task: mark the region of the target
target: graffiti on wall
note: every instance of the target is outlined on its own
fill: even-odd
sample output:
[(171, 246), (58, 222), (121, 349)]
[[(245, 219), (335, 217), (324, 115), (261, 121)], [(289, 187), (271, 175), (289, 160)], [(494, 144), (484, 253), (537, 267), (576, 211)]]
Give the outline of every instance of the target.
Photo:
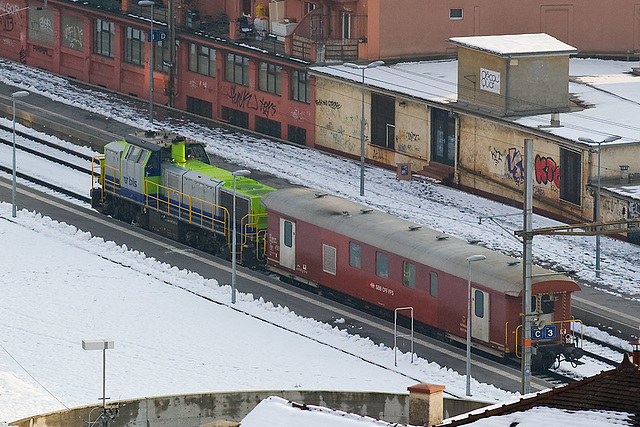
[(75, 25), (69, 25), (63, 28), (63, 34), (65, 42), (65, 46), (75, 50), (83, 50), (83, 28), (79, 26)]
[(14, 20), (13, 16), (10, 15), (0, 16), (0, 28), (5, 32), (10, 32), (14, 30), (15, 26)]
[(507, 162), (507, 171), (511, 179), (517, 184), (523, 183), (524, 178), (524, 164), (523, 157), (521, 153), (518, 149), (514, 148), (509, 148), (508, 152), (506, 156)]
[(205, 81), (192, 79), (188, 83), (190, 88), (195, 89), (201, 89), (205, 90), (211, 94), (214, 90), (214, 86)]
[(50, 57), (52, 57), (52, 49), (50, 48), (45, 47), (33, 44), (33, 52), (38, 53), (45, 56)]
[(397, 133), (395, 139), (396, 144), (395, 145), (397, 151), (403, 153), (413, 155), (420, 153), (420, 146), (421, 136), (417, 133), (400, 129)]
[(12, 4), (0, 1), (0, 19), (0, 28), (2, 31), (9, 32), (13, 31), (16, 27), (15, 21), (16, 19), (15, 13), (21, 8), (16, 4)]
[(291, 115), (294, 120), (302, 122), (309, 122), (310, 112), (301, 110), (297, 107), (295, 107), (295, 108), (291, 110)]
[[(494, 173), (519, 185), (524, 182), (524, 157), (522, 153), (518, 148), (512, 147), (505, 152), (501, 151), (494, 147), (489, 147), (490, 160), (489, 161), (489, 169)], [(536, 195), (542, 195), (547, 191), (558, 192), (560, 187), (561, 169), (554, 158), (536, 155), (534, 165), (536, 183), (540, 186), (534, 186), (534, 191)]]
[(276, 105), (271, 101), (264, 98), (260, 98), (245, 88), (238, 89), (236, 85), (231, 85), (229, 92), (229, 97), (235, 107), (243, 109), (252, 109), (257, 111), (264, 115), (267, 119), (272, 117), (277, 113)]
[(342, 105), (337, 101), (332, 100), (328, 100), (316, 99), (315, 103), (317, 107), (318, 106), (325, 106), (330, 108), (333, 110), (338, 110), (342, 108)]
[(560, 168), (557, 164), (555, 160), (549, 157), (543, 157), (539, 155), (536, 155), (535, 160), (535, 172), (536, 182), (539, 184), (544, 184), (553, 183), (558, 189), (560, 186)]

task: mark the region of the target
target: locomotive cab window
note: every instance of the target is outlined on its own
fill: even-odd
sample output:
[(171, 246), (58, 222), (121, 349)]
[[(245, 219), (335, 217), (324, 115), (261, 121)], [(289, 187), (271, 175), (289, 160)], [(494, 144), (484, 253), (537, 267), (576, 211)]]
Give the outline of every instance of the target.
[(350, 242), (349, 261), (349, 265), (356, 268), (360, 269), (361, 267), (361, 249), (360, 245), (352, 242)]
[(483, 318), (484, 316), (484, 294), (483, 292), (479, 290), (475, 290), (474, 300), (475, 300), (474, 310), (475, 312), (475, 316), (479, 318)]
[(415, 289), (415, 265), (411, 263), (405, 261), (403, 264), (403, 286), (410, 287), (408, 288)]
[(293, 244), (293, 230), (292, 223), (289, 221), (284, 221), (284, 242), (283, 242), (285, 246), (291, 248)]
[(383, 278), (388, 278), (388, 256), (385, 254), (380, 252), (376, 252), (376, 276)]

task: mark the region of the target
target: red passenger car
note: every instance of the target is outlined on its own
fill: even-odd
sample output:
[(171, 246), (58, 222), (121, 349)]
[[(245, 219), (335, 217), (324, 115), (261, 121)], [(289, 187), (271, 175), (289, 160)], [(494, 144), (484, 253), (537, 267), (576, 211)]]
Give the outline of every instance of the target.
[[(513, 258), (344, 199), (309, 189), (295, 188), (272, 192), (262, 198), (268, 217), (267, 263), (270, 269), (304, 283), (337, 291), (391, 311), (401, 307), (413, 307), (416, 321), (436, 328), (452, 339), (466, 340), (467, 297), (469, 266), (466, 258), (472, 255), (484, 255), (486, 259), (472, 265), (472, 303), (471, 328), (473, 344), (502, 355), (519, 353), (523, 334), (521, 326), (523, 279), (522, 266)], [(575, 347), (570, 328), (571, 314), (571, 293), (580, 289), (575, 282), (566, 277), (538, 267), (533, 267), (532, 308), (538, 326), (547, 325), (533, 331), (534, 356), (531, 362), (536, 366), (547, 369), (563, 357), (574, 362), (582, 355)]]

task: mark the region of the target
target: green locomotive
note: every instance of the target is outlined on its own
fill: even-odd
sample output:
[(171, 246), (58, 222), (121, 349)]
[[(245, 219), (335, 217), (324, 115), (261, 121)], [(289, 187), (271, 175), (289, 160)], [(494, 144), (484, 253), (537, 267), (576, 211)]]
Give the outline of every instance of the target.
[[(211, 253), (228, 257), (231, 252), (233, 221), (234, 179), (232, 172), (213, 166), (203, 144), (183, 137), (174, 133), (148, 131), (141, 134), (128, 135), (124, 140), (110, 142), (105, 146), (104, 155), (94, 161), (93, 186), (91, 190), (92, 207), (99, 211), (125, 221), (137, 224), (145, 228)], [(264, 262), (267, 221), (265, 210), (260, 203), (261, 197), (275, 189), (243, 176), (236, 176), (235, 180), (236, 224), (239, 260), (246, 266)]]

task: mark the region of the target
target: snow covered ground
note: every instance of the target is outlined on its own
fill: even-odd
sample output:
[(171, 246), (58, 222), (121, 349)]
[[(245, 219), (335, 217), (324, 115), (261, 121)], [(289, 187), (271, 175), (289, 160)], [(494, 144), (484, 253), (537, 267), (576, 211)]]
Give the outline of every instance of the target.
[[(63, 224), (21, 210), (16, 222), (11, 221), (10, 204), (2, 203), (0, 209), (2, 244), (0, 248), (0, 269), (11, 272), (3, 282), (0, 325), (0, 422), (46, 411), (95, 402), (101, 394), (100, 352), (84, 352), (80, 346), (81, 339), (114, 338), (116, 349), (108, 351), (108, 395), (113, 399), (165, 394), (235, 389), (322, 388), (403, 392), (416, 380), (444, 384), (452, 394), (464, 395), (464, 376), (419, 359), (411, 366), (404, 355), (397, 369), (393, 367), (393, 351), (362, 338), (352, 337), (333, 326), (298, 318), (288, 310), (243, 294), (234, 310), (227, 306), (230, 291), (214, 282), (131, 252)], [(248, 168), (266, 171), (301, 185), (316, 188), (362, 202), (441, 231), (516, 255), (521, 252), (521, 244), (508, 232), (488, 220), (478, 224), (479, 216), (514, 215), (518, 210), (451, 189), (417, 181), (396, 181), (393, 172), (367, 167), (365, 197), (359, 197), (359, 164), (308, 150), (176, 120), (155, 125), (205, 142), (211, 153)], [(575, 273), (575, 277), (596, 283), (597, 287), (635, 299), (639, 299), (640, 248), (616, 240), (602, 238), (602, 265), (605, 270), (597, 283), (594, 271), (593, 238), (559, 237), (534, 238), (534, 254), (538, 263)], [(36, 93), (145, 129), (147, 111), (138, 103), (75, 87), (67, 81), (21, 65), (0, 60), (0, 83)], [(59, 179), (76, 192), (88, 193), (89, 182), (67, 177), (65, 173), (48, 172), (23, 153), (18, 154), (19, 170), (39, 174), (45, 179)], [(488, 385), (473, 384), (474, 399), (503, 400), (511, 395)], [(498, 220), (508, 230), (521, 229), (521, 218), (510, 216)], [(604, 367), (591, 361), (579, 374), (592, 375)], [(559, 225), (555, 221), (535, 216), (534, 227)], [(9, 149), (0, 147), (0, 162), (10, 166)], [(204, 294), (221, 304), (208, 302), (184, 290)], [(282, 325), (278, 328), (255, 319), (242, 313)], [(375, 367), (359, 358), (380, 364), (386, 368)], [(343, 348), (357, 357), (334, 350)], [(296, 334), (285, 333), (282, 328), (294, 330)]]

